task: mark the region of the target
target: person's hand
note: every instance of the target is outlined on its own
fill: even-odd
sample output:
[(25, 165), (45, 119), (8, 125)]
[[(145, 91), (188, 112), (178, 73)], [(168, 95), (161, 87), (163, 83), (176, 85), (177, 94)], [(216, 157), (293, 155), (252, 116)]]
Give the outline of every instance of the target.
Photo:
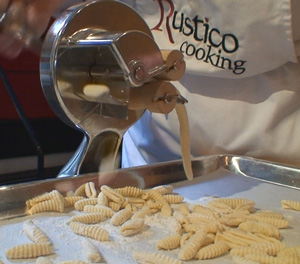
[[(52, 15), (55, 11), (62, 3), (65, 0), (31, 0), (27, 1), (23, 0), (0, 0), (0, 55), (6, 58), (12, 59), (17, 57), (26, 46), (26, 42), (22, 37), (23, 34), (29, 34), (35, 37), (33, 38), (39, 39), (40, 37), (45, 31), (48, 25)], [(12, 20), (16, 19), (19, 20), (19, 29), (17, 26), (13, 25), (8, 16), (9, 15), (13, 14), (14, 11), (18, 14)], [(1, 20), (2, 15), (6, 11), (6, 15), (2, 21)], [(23, 31), (18, 36), (18, 30)]]

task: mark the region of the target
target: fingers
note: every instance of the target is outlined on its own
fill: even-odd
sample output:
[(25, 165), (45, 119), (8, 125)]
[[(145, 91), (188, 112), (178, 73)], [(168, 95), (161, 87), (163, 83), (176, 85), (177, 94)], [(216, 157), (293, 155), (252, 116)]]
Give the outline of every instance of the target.
[[(26, 1), (20, 0), (12, 0), (11, 5), (16, 6), (16, 7), (21, 4), (22, 6), (21, 12), (23, 12), (25, 21), (23, 25), (25, 24), (25, 34), (35, 39), (39, 39), (40, 37), (45, 31), (54, 12), (60, 5), (65, 0), (53, 0), (49, 1), (41, 0), (31, 0), (27, 2), (27, 5), (21, 3), (26, 3)], [(3, 30), (0, 34), (0, 55), (7, 58), (12, 59), (16, 58), (20, 54), (22, 50), (26, 45), (26, 44), (12, 36), (19, 32), (4, 33)], [(0, 18), (1, 16), (1, 11), (4, 12), (7, 8), (9, 0), (0, 0)]]

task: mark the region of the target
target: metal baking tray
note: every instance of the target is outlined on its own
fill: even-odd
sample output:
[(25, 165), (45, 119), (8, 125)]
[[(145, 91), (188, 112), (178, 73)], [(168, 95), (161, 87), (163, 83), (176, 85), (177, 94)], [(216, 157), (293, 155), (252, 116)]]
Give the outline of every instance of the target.
[[(300, 189), (300, 168), (292, 167), (247, 157), (227, 155), (214, 155), (210, 156), (205, 156), (193, 159), (192, 164), (195, 179), (192, 181), (187, 181), (181, 160), (145, 166), (117, 170), (112, 172), (87, 174), (74, 177), (52, 179), (5, 186), (0, 187), (0, 220), (17, 217), (24, 216), (25, 208), (25, 201), (35, 196), (51, 190), (56, 189), (63, 194), (75, 189), (82, 184), (89, 181), (95, 182), (97, 187), (106, 184), (115, 187), (119, 187), (129, 185), (144, 188), (148, 188), (163, 184), (168, 184), (185, 181), (187, 185), (192, 185), (195, 180), (205, 176), (208, 180), (213, 179), (209, 176), (217, 173), (224, 177), (229, 173), (240, 177), (256, 179), (256, 180), (281, 186), (290, 190), (297, 194)], [(228, 189), (228, 186), (224, 185), (224, 189)], [(213, 180), (210, 185), (214, 184)]]

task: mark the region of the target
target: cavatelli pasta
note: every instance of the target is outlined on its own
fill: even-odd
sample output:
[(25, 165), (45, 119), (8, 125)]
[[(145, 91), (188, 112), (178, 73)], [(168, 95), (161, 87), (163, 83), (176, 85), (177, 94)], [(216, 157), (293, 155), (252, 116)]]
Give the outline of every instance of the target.
[(199, 250), (196, 256), (196, 258), (201, 259), (209, 259), (218, 257), (228, 252), (230, 247), (229, 246), (226, 242), (222, 241), (218, 241), (220, 242), (216, 242), (213, 244), (208, 245), (204, 247)]
[(278, 257), (282, 257), (283, 258), (287, 256), (297, 256), (295, 257), (299, 258), (299, 263), (300, 261), (300, 246), (296, 246), (298, 247), (287, 247), (279, 251), (277, 254)]
[(110, 240), (108, 232), (104, 229), (102, 228), (98, 225), (97, 224), (89, 225), (77, 222), (71, 222), (70, 225), (70, 227), (73, 231), (74, 232), (80, 235), (94, 239), (100, 241), (108, 241)]
[(83, 239), (82, 242), (82, 247), (83, 253), (86, 257), (87, 259), (93, 263), (99, 263), (102, 259), (101, 255), (96, 246), (91, 242), (87, 239)]
[(138, 251), (140, 252), (134, 252), (133, 255), (135, 259), (138, 263), (157, 264), (183, 264), (183, 262), (174, 258), (169, 257), (169, 256), (158, 253), (154, 253), (142, 252)]
[(77, 196), (73, 195), (75, 196), (70, 196), (64, 197), (64, 207), (66, 208), (70, 207), (74, 207), (75, 202), (76, 202), (85, 198), (86, 197), (81, 196)]
[(129, 209), (123, 209), (117, 213), (114, 214), (111, 219), (111, 223), (116, 226), (120, 226), (121, 225), (131, 218), (133, 214), (131, 210)]
[(29, 214), (31, 215), (43, 212), (49, 212), (51, 211), (56, 212), (60, 212), (60, 213), (64, 212), (64, 200), (62, 196), (61, 198), (48, 200), (43, 201), (33, 205), (28, 211), (27, 209), (27, 214)]
[(171, 204), (177, 204), (181, 203), (184, 199), (184, 197), (180, 195), (176, 194), (167, 194), (165, 195), (164, 196), (164, 197), (170, 205)]
[(96, 198), (97, 196), (97, 191), (95, 185), (95, 183), (93, 182), (88, 182), (84, 185), (85, 189), (85, 195), (89, 198)]
[(27, 244), (23, 244), (10, 248), (6, 251), (6, 257), (9, 259), (21, 259), (36, 258), (40, 256), (45, 256), (53, 254), (53, 248), (51, 244), (49, 243), (31, 243)]
[(76, 210), (81, 211), (82, 211), (85, 205), (96, 205), (98, 203), (98, 199), (96, 198), (84, 198), (86, 199), (81, 199), (75, 202), (74, 207)]
[(281, 202), (282, 208), (286, 209), (290, 209), (300, 211), (300, 201), (286, 200), (282, 200)]
[(102, 192), (101, 191), (98, 195), (97, 202), (98, 200), (97, 204), (99, 205), (108, 206), (109, 202), (109, 201), (106, 195)]
[(29, 209), (36, 204), (37, 204), (44, 201), (48, 200), (57, 199), (61, 199), (63, 197), (58, 190), (54, 190), (50, 192), (46, 192), (40, 195), (36, 196), (33, 198), (26, 201), (27, 210), (28, 209)]
[(206, 233), (202, 231), (198, 231), (189, 238), (189, 239), (180, 250), (178, 254), (178, 258), (181, 260), (189, 260), (193, 258), (194, 258), (199, 249), (203, 246), (206, 240)]
[(126, 186), (122, 188), (118, 188), (115, 190), (119, 192), (119, 193), (125, 197), (133, 197), (140, 198), (141, 196), (144, 192), (144, 190), (137, 187), (131, 186)]
[(242, 246), (240, 247), (236, 247), (231, 249), (230, 251), (230, 255), (233, 256), (242, 256), (242, 257), (248, 254), (262, 254), (266, 253), (262, 250), (261, 249), (249, 246)]
[(67, 222), (67, 223), (74, 222), (78, 222), (88, 224), (93, 224), (98, 223), (106, 219), (106, 216), (100, 213), (86, 213), (88, 214), (83, 214), (72, 216)]
[(179, 233), (175, 233), (175, 234), (169, 237), (164, 238), (158, 241), (157, 244), (157, 248), (160, 249), (169, 250), (177, 248), (180, 246), (180, 242), (181, 236)]
[(152, 215), (153, 213), (153, 212), (148, 206), (144, 206), (144, 207), (137, 211), (133, 214), (132, 219), (140, 218), (144, 218), (147, 215)]
[(253, 244), (252, 247), (259, 249), (263, 251), (269, 255), (271, 255), (276, 256), (278, 252), (285, 248), (286, 247), (285, 244), (279, 241), (277, 242), (269, 242)]
[(179, 205), (178, 210), (179, 211), (185, 215), (186, 215), (190, 214), (190, 210), (187, 204), (185, 203), (183, 203)]
[(280, 238), (280, 234), (279, 229), (269, 224), (265, 223), (257, 222), (249, 220), (240, 224), (238, 228), (244, 231), (254, 233), (259, 233), (272, 237), (279, 239)]
[(34, 224), (32, 220), (28, 220), (23, 223), (23, 230), (26, 234), (33, 242), (38, 243), (51, 243), (49, 238), (48, 237), (39, 227)]
[(153, 188), (153, 189), (164, 195), (167, 194), (171, 194), (173, 191), (173, 186), (169, 185), (160, 185)]
[(120, 229), (120, 233), (124, 236), (130, 236), (139, 233), (143, 229), (144, 225), (144, 219), (140, 218), (136, 218), (138, 219), (132, 219), (126, 222), (122, 225)]
[(250, 220), (255, 220), (261, 222), (267, 223), (272, 225), (276, 227), (281, 229), (284, 228), (288, 228), (290, 224), (289, 221), (288, 221), (284, 219), (273, 218), (271, 217), (261, 216), (253, 214), (247, 218)]
[(121, 194), (116, 190), (106, 185), (102, 185), (100, 189), (101, 189), (101, 193), (102, 191), (108, 198), (110, 200), (120, 204), (123, 204), (125, 200), (124, 196)]
[(102, 214), (107, 217), (110, 218), (115, 214), (115, 211), (109, 207), (105, 206), (97, 205), (85, 205), (83, 209), (84, 212), (89, 213), (98, 213)]

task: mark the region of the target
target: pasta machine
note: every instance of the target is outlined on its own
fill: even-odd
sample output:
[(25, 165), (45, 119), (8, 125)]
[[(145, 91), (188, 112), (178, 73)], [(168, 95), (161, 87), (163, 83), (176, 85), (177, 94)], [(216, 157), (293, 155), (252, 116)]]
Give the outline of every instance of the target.
[(84, 138), (74, 155), (57, 176), (62, 177), (113, 169), (117, 167), (117, 157), (123, 134), (132, 125), (142, 116), (145, 110), (166, 114), (173, 110), (176, 103), (186, 103), (185, 99), (181, 96), (170, 82), (181, 78), (185, 71), (185, 64), (182, 54), (176, 50), (160, 50), (153, 38), (151, 31), (143, 19), (130, 7), (118, 1), (106, 0), (101, 0), (78, 4), (71, 7), (61, 14), (52, 25), (46, 35), (41, 52), (40, 70), (42, 87), (47, 100), (57, 116), (67, 124), (83, 132)]

